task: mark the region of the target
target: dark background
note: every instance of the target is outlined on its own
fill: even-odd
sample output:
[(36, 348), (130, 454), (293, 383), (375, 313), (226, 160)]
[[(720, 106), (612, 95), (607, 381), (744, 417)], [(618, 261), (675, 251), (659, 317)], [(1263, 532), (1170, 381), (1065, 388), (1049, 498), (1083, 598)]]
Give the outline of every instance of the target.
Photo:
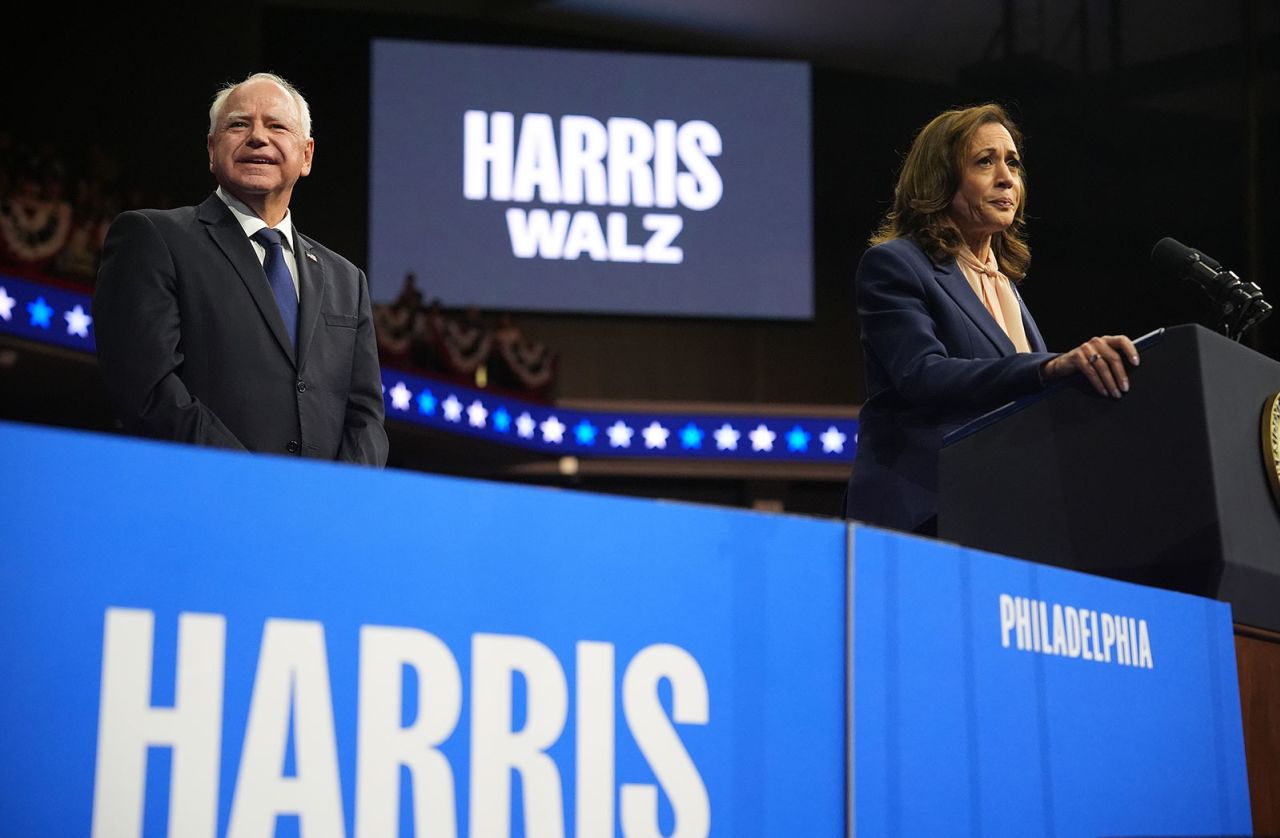
[[(517, 318), (527, 334), (561, 351), (561, 398), (854, 405), (865, 396), (851, 282), (865, 242), (889, 202), (898, 165), (917, 128), (945, 107), (996, 99), (1010, 108), (1025, 132), (1033, 268), (1022, 289), (1051, 348), (1065, 349), (1097, 333), (1139, 333), (1181, 322), (1213, 323), (1202, 292), (1156, 272), (1148, 260), (1152, 245), (1166, 234), (1200, 248), (1280, 300), (1276, 196), (1280, 191), (1279, 15), (1275, 3), (1253, 0), (1216, 7), (1212, 37), (1200, 44), (1195, 31), (1160, 32), (1166, 17), (1111, 0), (1109, 9), (1125, 11), (1122, 28), (1113, 26), (1110, 58), (1072, 57), (1069, 22), (1053, 50), (1024, 49), (1026, 39), (1005, 38), (1004, 15), (1035, 6), (1011, 1), (938, 5), (939, 13), (983, 15), (965, 64), (920, 68), (924, 47), (909, 24), (900, 38), (869, 49), (736, 35), (734, 28), (610, 16), (584, 7), (601, 4), (501, 1), (475, 4), (381, 3), (396, 13), (370, 14), (320, 2), (286, 6), (258, 3), (198, 7), (154, 6), (27, 13), (8, 33), (19, 49), (4, 68), (1, 133), (18, 145), (52, 145), (73, 158), (97, 144), (118, 158), (123, 179), (154, 203), (196, 204), (213, 189), (205, 149), (208, 102), (218, 86), (258, 70), (277, 71), (297, 84), (312, 104), (316, 145), (315, 172), (295, 192), (294, 210), (305, 231), (363, 266), (367, 257), (368, 39), (373, 36), (711, 55), (813, 59), (814, 320), (800, 323), (524, 314)], [(1124, 61), (1124, 45), (1157, 35), (1178, 45), (1144, 61)], [(1254, 347), (1280, 358), (1280, 316), (1252, 336)], [(907, 78), (895, 78), (894, 50), (915, 56)], [(833, 3), (797, 3), (795, 14), (830, 12)], [(947, 38), (946, 21), (931, 21), (918, 35)], [(715, 0), (691, 0), (691, 8), (718, 9)], [(1186, 14), (1168, 16), (1187, 30)]]

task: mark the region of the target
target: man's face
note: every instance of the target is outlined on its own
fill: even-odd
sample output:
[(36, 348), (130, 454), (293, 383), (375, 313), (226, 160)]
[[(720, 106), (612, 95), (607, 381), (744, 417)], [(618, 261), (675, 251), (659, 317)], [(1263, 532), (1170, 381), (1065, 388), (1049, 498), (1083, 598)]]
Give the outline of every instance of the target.
[(313, 139), (303, 137), (299, 110), (293, 98), (277, 84), (268, 80), (256, 80), (240, 86), (227, 98), (208, 142), (210, 169), (221, 186), (251, 207), (256, 207), (264, 197), (269, 200), (281, 199), (286, 207), (297, 179), (310, 173), (314, 146)]

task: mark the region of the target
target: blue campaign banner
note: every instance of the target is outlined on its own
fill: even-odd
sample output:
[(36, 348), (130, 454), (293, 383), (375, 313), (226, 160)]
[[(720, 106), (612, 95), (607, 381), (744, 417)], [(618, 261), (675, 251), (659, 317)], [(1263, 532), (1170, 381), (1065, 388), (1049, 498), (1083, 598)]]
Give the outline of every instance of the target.
[(6, 475), (0, 486), (0, 821), (12, 835), (430, 835), (434, 836), (845, 835), (845, 526), (840, 523), (484, 483), (218, 451), (0, 423)]
[(0, 832), (25, 835), (575, 836), (1071, 836), (1248, 833), (1250, 816), (1229, 607), (1221, 603), (1041, 566), (861, 526), (257, 456), (0, 423), (6, 470), (0, 489)]
[(1251, 826), (1230, 608), (1222, 603), (1009, 559), (928, 540), (857, 527), (852, 537), (852, 741), (851, 805), (856, 835), (1084, 836), (1250, 834)]

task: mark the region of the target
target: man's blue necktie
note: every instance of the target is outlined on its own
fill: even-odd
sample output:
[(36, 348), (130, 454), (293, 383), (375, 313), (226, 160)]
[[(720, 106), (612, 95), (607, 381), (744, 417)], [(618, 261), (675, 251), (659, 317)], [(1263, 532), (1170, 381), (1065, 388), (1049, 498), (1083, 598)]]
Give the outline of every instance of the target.
[(267, 226), (253, 234), (253, 238), (265, 249), (264, 269), (281, 314), (292, 345), (296, 348), (296, 333), (298, 306), (298, 301), (292, 275), (284, 258), (281, 232)]

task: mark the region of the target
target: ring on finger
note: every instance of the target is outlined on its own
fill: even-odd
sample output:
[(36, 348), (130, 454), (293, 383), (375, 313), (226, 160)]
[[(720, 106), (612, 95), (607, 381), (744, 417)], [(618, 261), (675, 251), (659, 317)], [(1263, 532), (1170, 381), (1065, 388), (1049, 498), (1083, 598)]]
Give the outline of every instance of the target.
[(1088, 357), (1088, 363), (1092, 364), (1100, 359), (1100, 355), (1098, 353), (1094, 353)]

